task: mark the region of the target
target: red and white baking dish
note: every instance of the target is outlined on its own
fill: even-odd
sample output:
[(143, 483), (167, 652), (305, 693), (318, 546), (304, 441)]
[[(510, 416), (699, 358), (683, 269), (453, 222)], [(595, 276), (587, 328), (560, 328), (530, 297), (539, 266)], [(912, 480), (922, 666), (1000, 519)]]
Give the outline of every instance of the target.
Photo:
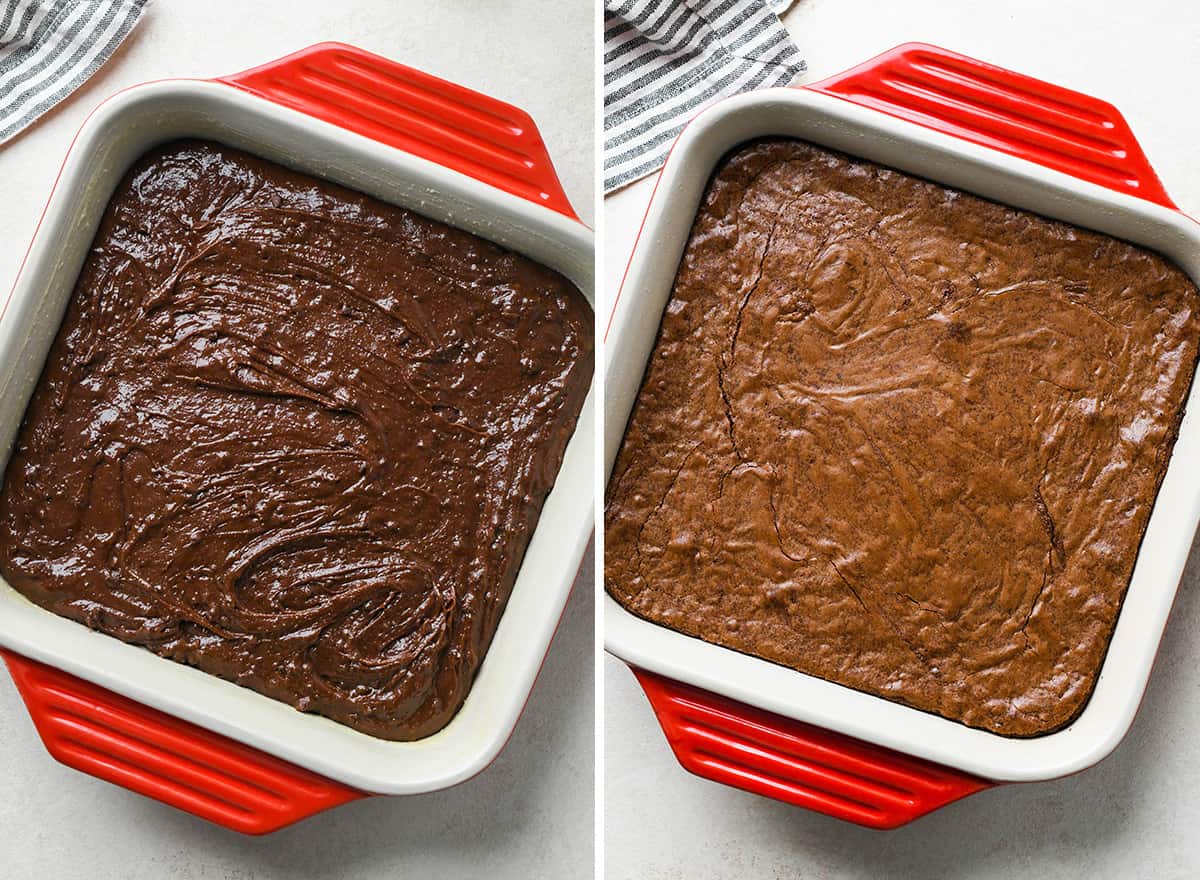
[[(721, 156), (740, 143), (765, 135), (794, 136), (1047, 216), (1108, 233), (1162, 252), (1200, 284), (1200, 225), (1174, 208), (1120, 113), (1102, 101), (928, 45), (907, 44), (833, 78), (802, 88), (766, 90), (725, 100), (697, 116), (680, 135), (657, 183), (609, 325), (605, 354), (605, 463), (610, 474), (648, 360), (683, 248), (709, 175)], [(1045, 780), (1081, 771), (1110, 754), (1128, 730), (1143, 694), (1200, 514), (1194, 475), (1200, 456), (1199, 403), (1195, 386), (1149, 523), (1130, 584), (1094, 693), (1079, 719), (1061, 731), (1033, 739), (1013, 739), (978, 730), (693, 638), (638, 618), (605, 595), (606, 648), (633, 667), (681, 764), (701, 776), (871, 827), (891, 828), (997, 783)]]
[[(67, 764), (242, 832), (269, 832), (325, 808), (368, 794), (404, 795), (432, 791), (463, 781), (483, 769), (504, 746), (525, 704), (568, 597), (593, 525), (593, 393), (589, 393), (485, 660), (463, 707), (444, 730), (416, 742), (392, 742), (374, 738), (130, 645), (45, 611), (0, 580), (0, 647), (48, 750)], [(216, 140), (482, 235), (564, 273), (592, 301), (594, 272), (592, 235), (571, 210), (532, 119), (518, 108), (349, 46), (323, 43), (257, 69), (214, 80), (171, 80), (136, 86), (108, 100), (89, 117), (73, 142), (0, 322), (0, 446), (6, 458), (104, 208), (117, 182), (136, 158), (158, 143), (186, 136)]]

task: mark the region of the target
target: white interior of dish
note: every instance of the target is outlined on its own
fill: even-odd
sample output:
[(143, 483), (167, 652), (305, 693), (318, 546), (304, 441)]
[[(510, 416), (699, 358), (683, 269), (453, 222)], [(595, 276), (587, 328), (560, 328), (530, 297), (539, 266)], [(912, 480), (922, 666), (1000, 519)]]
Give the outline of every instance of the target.
[[(405, 153), (218, 83), (170, 81), (133, 88), (109, 100), (89, 118), (72, 146), (42, 222), (0, 322), (0, 461), (4, 463), (103, 211), (116, 184), (134, 160), (157, 143), (192, 136), (215, 140), (358, 190), (481, 235), (564, 273), (593, 303), (593, 245), (590, 231), (557, 213)], [(462, 709), (444, 730), (417, 742), (397, 743), (368, 736), (322, 717), (303, 714), (275, 700), (98, 633), (39, 608), (0, 579), (0, 644), (127, 696), (363, 790), (386, 794), (411, 794), (446, 787), (476, 774), (500, 751), (516, 723), (558, 623), (592, 529), (594, 388), (587, 398), (487, 656)]]
[[(777, 89), (726, 100), (695, 119), (682, 133), (663, 171), (632, 258), (607, 337), (605, 352), (605, 475), (610, 474), (652, 348), (690, 227), (712, 169), (723, 154), (744, 141), (767, 135), (795, 136), (1070, 223), (1105, 232), (1160, 251), (1200, 282), (1200, 226), (1181, 214), (838, 99), (801, 89)], [(1058, 777), (1088, 767), (1106, 756), (1125, 735), (1140, 702), (1200, 515), (1200, 490), (1196, 478), (1200, 449), (1197, 385), (1193, 388), (1172, 457), (1147, 528), (1129, 589), (1093, 696), (1078, 719), (1060, 732), (1032, 739), (1012, 739), (968, 727), (684, 635), (635, 617), (605, 595), (606, 648), (627, 662), (765, 709), (999, 781), (1028, 781)]]

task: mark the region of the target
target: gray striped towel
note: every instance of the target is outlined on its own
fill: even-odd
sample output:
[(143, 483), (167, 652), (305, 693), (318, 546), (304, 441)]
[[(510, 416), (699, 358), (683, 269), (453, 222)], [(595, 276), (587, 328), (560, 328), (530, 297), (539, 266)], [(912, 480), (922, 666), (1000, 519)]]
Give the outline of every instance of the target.
[(137, 23), (149, 0), (0, 0), (0, 144), (10, 139), (74, 91), (98, 70), (117, 49)]
[(651, 173), (662, 165), (673, 141), (689, 119), (706, 106), (723, 97), (755, 89), (791, 84), (806, 67), (778, 15), (791, 4), (791, 0), (605, 0), (604, 63), (604, 185), (606, 193)]

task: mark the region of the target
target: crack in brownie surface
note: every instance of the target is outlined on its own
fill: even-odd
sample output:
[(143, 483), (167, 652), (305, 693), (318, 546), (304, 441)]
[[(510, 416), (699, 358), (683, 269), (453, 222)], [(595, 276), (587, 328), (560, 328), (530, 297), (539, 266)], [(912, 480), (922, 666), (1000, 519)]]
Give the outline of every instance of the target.
[(605, 588), (632, 613), (681, 632), (1002, 735), (1033, 736), (1059, 729), (1078, 715), (1094, 687), (1183, 411), (1197, 356), (1198, 290), (1180, 270), (1152, 252), (801, 142), (773, 139), (742, 146), (721, 162), (702, 198), (605, 499)]
[(35, 603), (86, 625), (381, 738), (410, 741), (440, 730), (461, 706), (489, 645), (588, 388), (591, 373), (592, 315), (582, 295), (558, 273), (462, 231), (220, 145), (180, 141), (139, 159), (118, 187), (104, 216), (16, 442), (0, 500), (0, 571)]

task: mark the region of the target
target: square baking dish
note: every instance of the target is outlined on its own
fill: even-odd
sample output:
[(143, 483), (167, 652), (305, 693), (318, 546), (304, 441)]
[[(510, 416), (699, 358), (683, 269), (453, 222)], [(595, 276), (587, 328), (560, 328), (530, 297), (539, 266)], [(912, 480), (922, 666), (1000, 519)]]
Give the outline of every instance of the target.
[[(697, 116), (679, 136), (658, 181), (606, 332), (604, 474), (610, 475), (697, 208), (712, 170), (725, 153), (748, 140), (772, 134), (799, 138), (1059, 220), (1104, 232), (1160, 252), (1200, 283), (1200, 226), (1174, 208), (1121, 115), (1106, 103), (929, 45), (907, 44), (840, 75), (807, 87), (761, 91), (725, 100)], [(1200, 515), (1200, 495), (1191, 479), (1200, 451), (1195, 387), (1149, 521), (1130, 584), (1093, 695), (1078, 719), (1058, 732), (1030, 739), (1008, 739), (675, 632), (637, 617), (604, 595), (606, 649), (633, 666), (678, 757), (687, 769), (709, 778), (872, 827), (891, 828), (994, 783), (1044, 780), (1080, 771), (1108, 755), (1126, 734), (1140, 702)]]
[[(477, 774), (498, 754), (515, 726), (559, 621), (593, 526), (594, 385), (586, 400), (487, 654), (462, 709), (442, 731), (414, 742), (380, 740), (110, 637), (39, 608), (0, 580), (0, 645), (47, 748), (63, 762), (243, 832), (262, 833), (363, 794), (407, 795), (444, 788)], [(218, 80), (169, 80), (133, 87), (107, 100), (86, 121), (72, 144), (0, 321), (0, 446), (6, 459), (102, 214), (118, 181), (135, 159), (157, 144), (187, 136), (214, 140), (465, 229), (560, 271), (593, 303), (593, 237), (570, 208), (533, 121), (515, 107), (349, 46), (323, 43), (259, 68)]]

